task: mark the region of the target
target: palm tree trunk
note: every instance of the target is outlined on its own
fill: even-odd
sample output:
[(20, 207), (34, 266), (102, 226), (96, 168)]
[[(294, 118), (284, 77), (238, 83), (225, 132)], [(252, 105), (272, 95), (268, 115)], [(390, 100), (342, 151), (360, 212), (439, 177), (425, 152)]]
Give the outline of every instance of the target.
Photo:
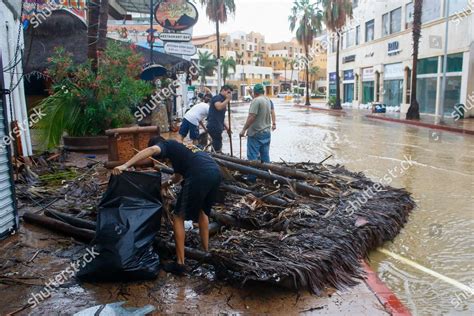
[(108, 18), (109, 4), (108, 0), (101, 0), (99, 23), (98, 37), (97, 48), (98, 51), (104, 51), (107, 45), (107, 30)]
[(340, 80), (339, 71), (340, 66), (339, 62), (340, 52), (340, 34), (338, 30), (337, 35), (337, 41), (336, 46), (337, 44), (336, 55), (336, 100), (335, 104), (334, 109), (342, 109), (341, 102)]
[(284, 86), (284, 90), (286, 91), (286, 87), (287, 73), (287, 65), (286, 62), (284, 66), (285, 66), (284, 74), (285, 72), (285, 81), (283, 82), (285, 82)]
[(305, 105), (308, 106), (312, 105), (311, 104), (310, 102), (309, 89), (309, 58), (308, 47), (309, 46), (305, 45), (305, 53), (306, 59), (305, 63), (306, 77), (306, 101)]
[(406, 120), (420, 120), (419, 105), (417, 98), (417, 69), (419, 46), (419, 42), (421, 35), (421, 21), (423, 4), (423, 0), (415, 0), (414, 7), (413, 37), (413, 65), (412, 74), (411, 93), (410, 106), (406, 115)]
[(97, 47), (98, 35), (99, 13), (99, 0), (89, 0), (89, 6), (87, 14), (88, 14), (88, 28), (87, 32), (88, 36), (88, 54), (87, 52), (88, 57), (91, 61), (91, 66), (93, 71), (97, 73)]

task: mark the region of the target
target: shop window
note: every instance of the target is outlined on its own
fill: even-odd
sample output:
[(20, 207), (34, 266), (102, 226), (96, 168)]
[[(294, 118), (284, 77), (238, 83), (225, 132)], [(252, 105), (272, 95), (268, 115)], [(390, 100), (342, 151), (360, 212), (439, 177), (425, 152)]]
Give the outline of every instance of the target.
[[(463, 64), (463, 55), (461, 52), (460, 54), (456, 54), (448, 55), (447, 72), (462, 72)], [(444, 59), (442, 56), (442, 63), (444, 66)], [(443, 71), (443, 68), (440, 70)]]
[(362, 91), (363, 95), (362, 98), (362, 102), (363, 104), (367, 104), (374, 101), (374, 81), (364, 81), (362, 85)]
[(445, 96), (444, 105), (444, 113), (446, 114), (450, 114), (455, 110), (454, 106), (460, 103), (462, 78), (461, 76), (455, 76), (453, 77), (448, 77), (447, 79)]
[(457, 14), (461, 14), (463, 12), (467, 12), (471, 6), (471, 10), (473, 5), (470, 5), (469, 0), (450, 0), (449, 7), (449, 15)]
[(433, 57), (429, 58), (421, 59), (418, 62), (418, 68), (417, 66), (418, 75), (429, 74), (437, 74), (438, 72), (438, 57)]
[(435, 113), (436, 100), (437, 86), (437, 78), (435, 77), (433, 78), (421, 78), (417, 80), (417, 99), (419, 103), (420, 107), (420, 113), (431, 113), (431, 114)]
[(398, 106), (402, 103), (403, 97), (403, 80), (385, 80), (384, 83), (384, 87), (383, 102), (388, 106)]
[(374, 40), (374, 28), (375, 24), (374, 20), (372, 20), (367, 22), (366, 23), (365, 40), (365, 42), (369, 42)]

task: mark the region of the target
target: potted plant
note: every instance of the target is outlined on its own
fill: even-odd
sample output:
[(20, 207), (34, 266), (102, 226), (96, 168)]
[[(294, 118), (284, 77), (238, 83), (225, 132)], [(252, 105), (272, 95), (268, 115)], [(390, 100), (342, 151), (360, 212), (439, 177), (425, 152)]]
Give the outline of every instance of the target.
[(53, 80), (50, 89), (50, 95), (39, 104), (46, 116), (36, 126), (42, 130), (41, 139), (45, 148), (52, 148), (58, 146), (63, 138), (65, 148), (72, 151), (107, 151), (107, 137), (103, 136), (106, 130), (130, 125), (135, 123), (133, 113), (136, 109), (153, 91), (153, 87), (150, 83), (140, 80), (139, 76), (142, 69), (143, 59), (133, 48), (117, 43), (110, 43), (107, 48), (99, 57), (99, 67), (96, 74), (92, 69), (90, 61), (82, 64), (74, 64), (71, 55), (62, 48), (57, 48), (54, 54), (48, 61), (52, 64), (47, 70), (47, 75)]

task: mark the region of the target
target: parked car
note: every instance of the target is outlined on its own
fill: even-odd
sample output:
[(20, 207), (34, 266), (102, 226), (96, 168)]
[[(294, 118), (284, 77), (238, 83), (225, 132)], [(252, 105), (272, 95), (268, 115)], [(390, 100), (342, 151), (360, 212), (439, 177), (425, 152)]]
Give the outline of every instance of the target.
[(243, 101), (246, 102), (251, 102), (253, 100), (252, 96), (248, 95), (247, 95), (243, 97)]
[(286, 92), (281, 92), (277, 94), (277, 98), (284, 98), (288, 96), (289, 94)]

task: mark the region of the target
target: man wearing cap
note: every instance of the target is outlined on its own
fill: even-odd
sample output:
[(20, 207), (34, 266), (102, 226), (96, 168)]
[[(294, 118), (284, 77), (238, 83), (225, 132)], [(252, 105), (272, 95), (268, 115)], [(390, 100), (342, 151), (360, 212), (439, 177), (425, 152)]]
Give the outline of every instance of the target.
[(276, 118), (273, 103), (271, 100), (264, 96), (264, 87), (260, 84), (256, 84), (254, 87), (254, 99), (251, 103), (247, 120), (240, 134), (240, 137), (248, 136), (247, 145), (247, 160), (258, 160), (262, 162), (269, 163), (270, 159), (269, 153), (271, 137), (271, 131), (276, 129)]
[(203, 98), (203, 102), (197, 104), (193, 106), (190, 110), (186, 112), (179, 131), (180, 141), (182, 144), (188, 133), (195, 146), (199, 143), (199, 126), (204, 127), (203, 122), (205, 118), (207, 118), (209, 111), (209, 103), (212, 98), (212, 94), (206, 94)]

